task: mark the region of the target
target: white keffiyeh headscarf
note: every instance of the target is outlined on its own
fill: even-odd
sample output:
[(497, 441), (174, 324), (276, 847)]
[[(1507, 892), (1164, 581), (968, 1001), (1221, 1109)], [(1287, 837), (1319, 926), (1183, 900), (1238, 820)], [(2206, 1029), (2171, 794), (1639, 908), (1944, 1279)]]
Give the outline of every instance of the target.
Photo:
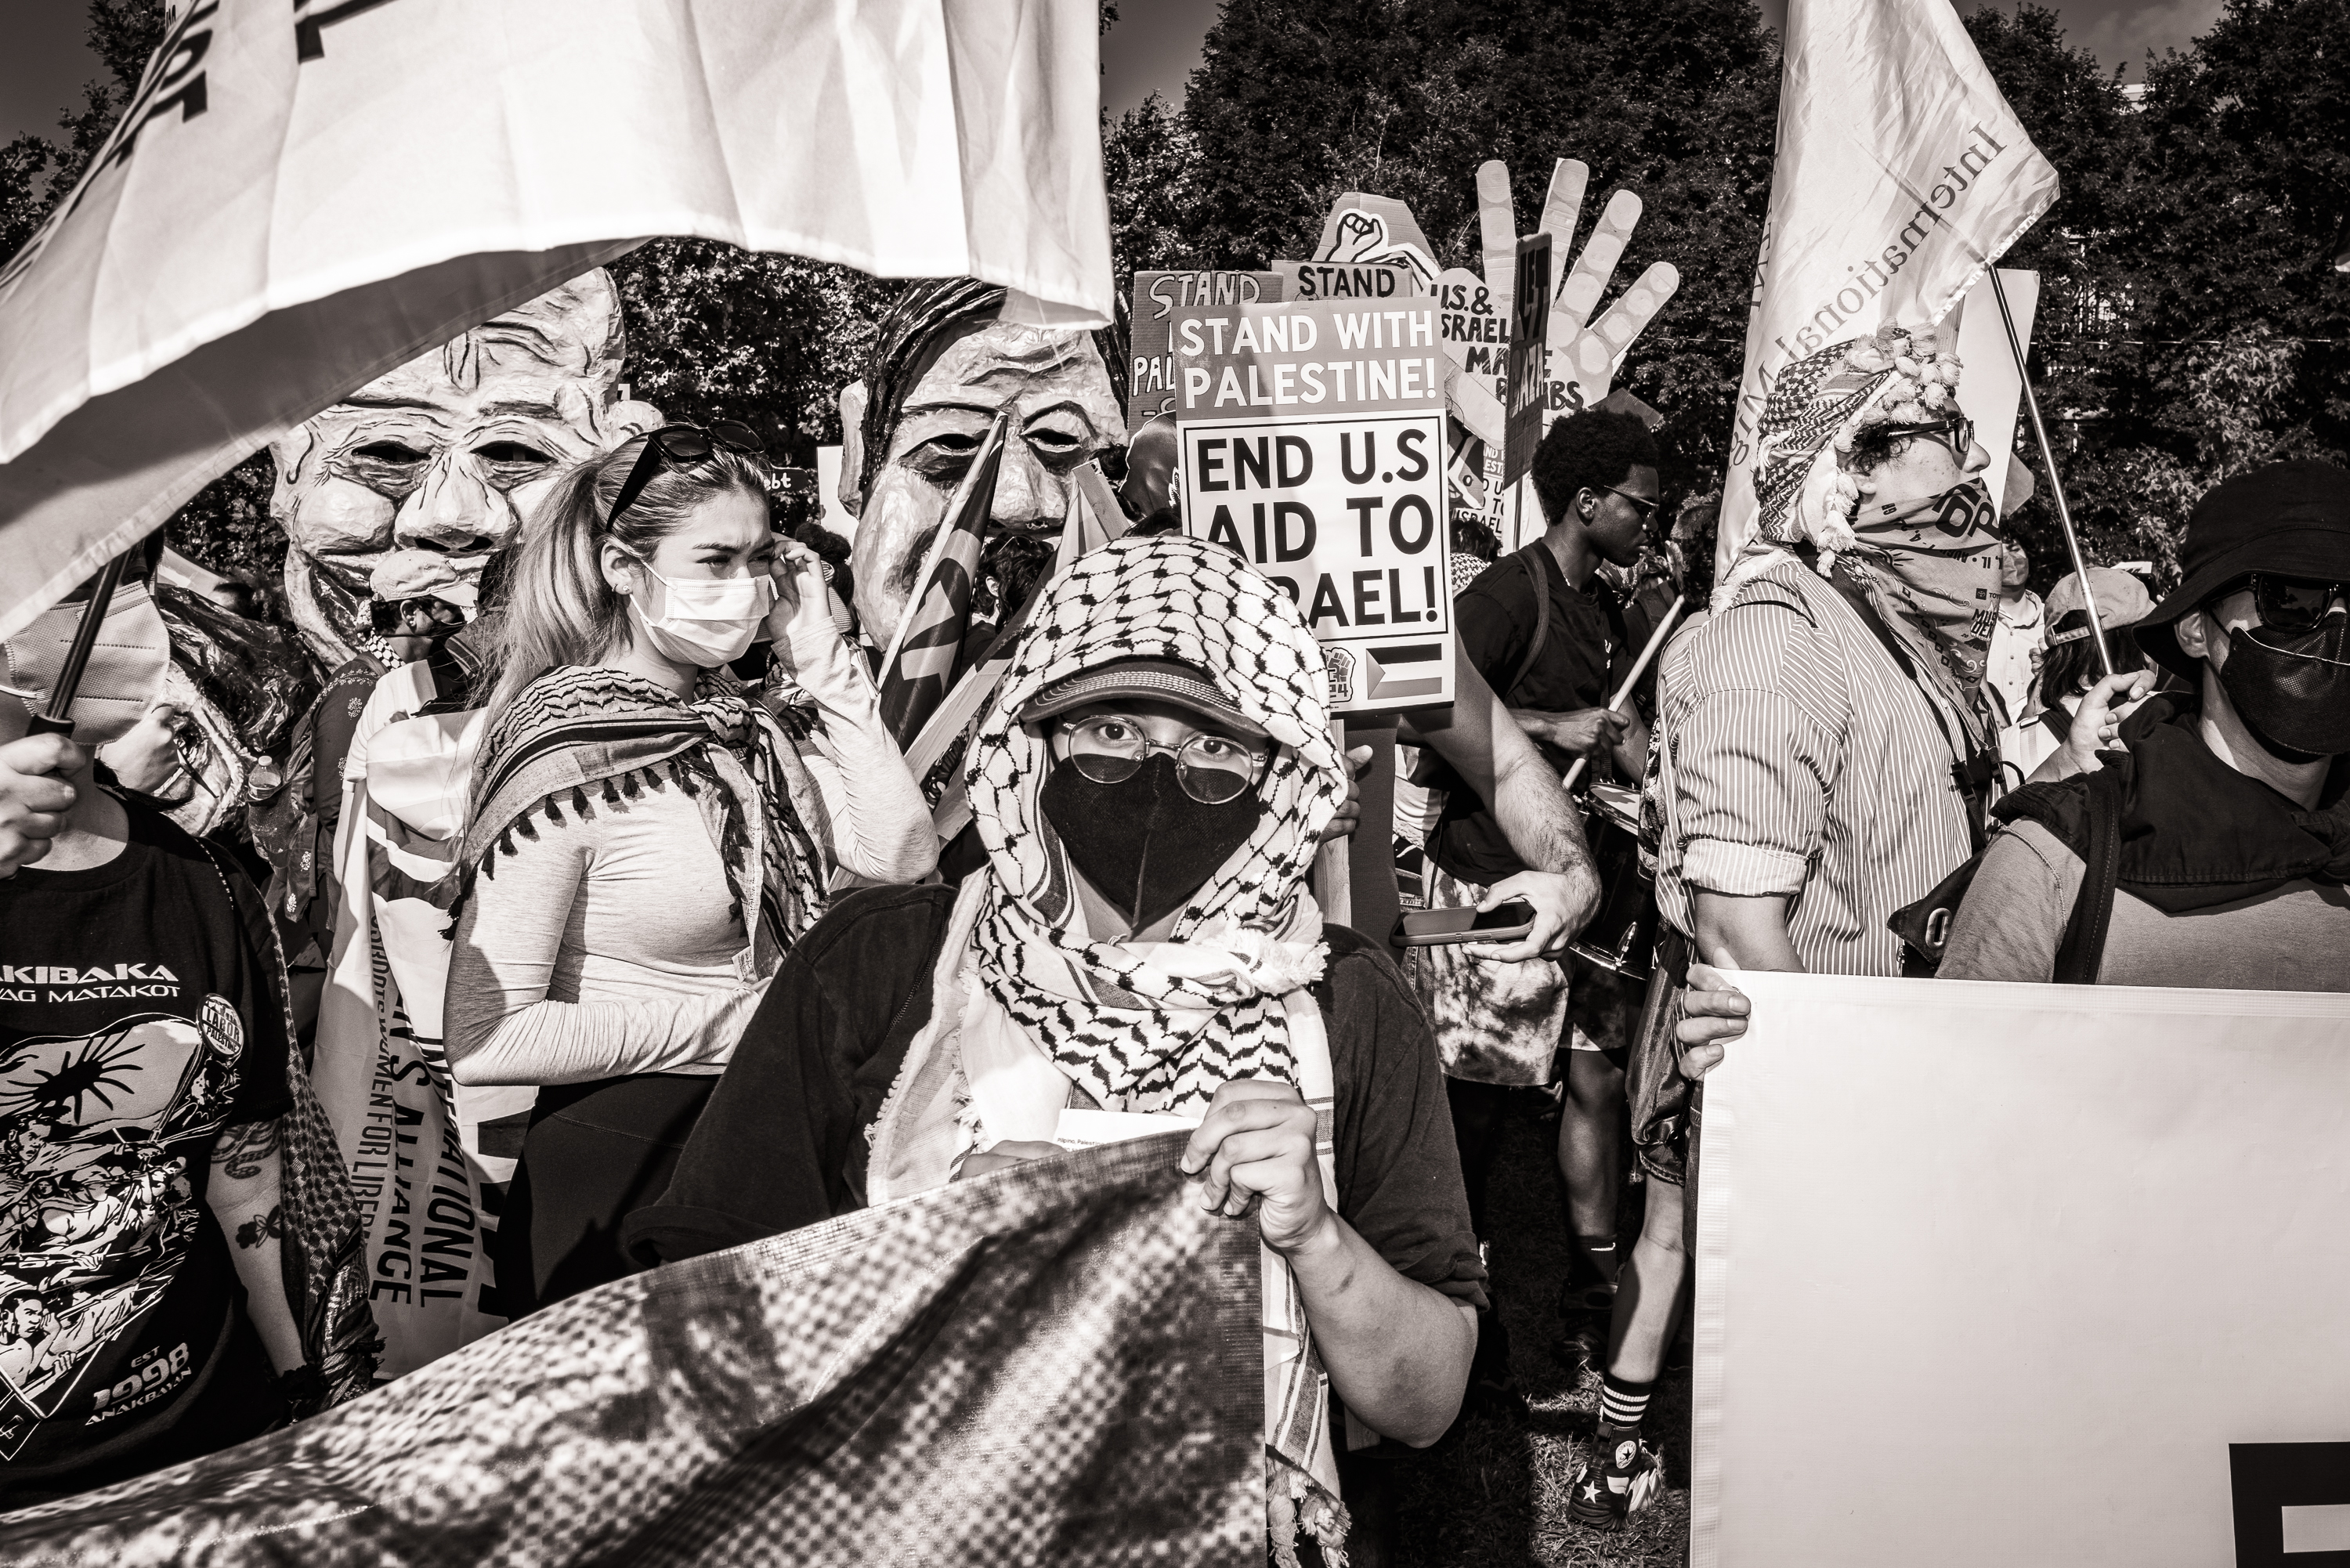
[[(1121, 539), (1079, 558), (1040, 603), (1012, 668), (971, 749), (966, 791), (989, 863), (960, 892), (934, 975), (931, 1020), (916, 1035), (871, 1136), (868, 1200), (903, 1195), (948, 1179), (968, 1152), (1004, 1140), (1049, 1139), (1075, 1086), (1102, 1109), (1201, 1118), (1224, 1083), (1255, 1078), (1293, 1084), (1318, 1116), (1316, 1151), (1330, 1202), (1336, 1204), (1332, 1145), (1334, 1080), (1321, 1012), (1309, 990), (1325, 967), (1321, 914), (1305, 882), (1322, 833), (1347, 793), (1343, 763), (1328, 732), (1327, 679), (1319, 648), (1282, 591), (1225, 550), (1187, 537)], [(1053, 765), (1047, 743), (1015, 717), (1045, 688), (1104, 663), (1132, 659), (1176, 659), (1204, 673), (1232, 705), (1278, 742), (1257, 792), (1265, 807), (1246, 841), (1190, 898), (1163, 942), (1100, 941), (1087, 931), (1069, 856), (1039, 801)], [(1321, 1542), (1326, 1562), (1342, 1564), (1345, 1529), (1328, 1422), (1329, 1391), (1293, 1273), (1268, 1247), (1263, 1269), (1269, 1535), (1276, 1563), (1295, 1564), (1298, 1533)]]
[[(1049, 591), (972, 750), (967, 789), (992, 882), (972, 929), (982, 983), (1061, 1070), (1107, 1108), (1201, 1116), (1223, 1082), (1252, 1077), (1296, 1082), (1283, 1002), (1321, 974), (1321, 915), (1305, 884), (1322, 831), (1346, 797), (1346, 774), (1327, 730), (1326, 681), (1319, 649), (1284, 594), (1227, 551), (1187, 537), (1123, 539), (1081, 558)], [(1043, 689), (1095, 666), (1135, 657), (1176, 659), (1205, 672), (1227, 700), (1279, 742), (1258, 792), (1266, 807), (1247, 841), (1189, 900), (1164, 943), (1109, 943), (1085, 936), (1067, 853), (1037, 802), (1052, 763), (1046, 743), (1014, 717)]]

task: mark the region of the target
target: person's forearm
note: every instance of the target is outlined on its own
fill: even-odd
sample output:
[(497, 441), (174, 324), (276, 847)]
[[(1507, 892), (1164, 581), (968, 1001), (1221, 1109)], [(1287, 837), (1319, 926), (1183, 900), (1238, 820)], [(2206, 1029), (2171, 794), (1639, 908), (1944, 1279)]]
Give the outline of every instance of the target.
[(282, 1257), (284, 1221), (278, 1120), (274, 1119), (224, 1127), (214, 1146), (206, 1199), (228, 1243), (233, 1263), (244, 1292), (246, 1312), (276, 1372), (290, 1372), (307, 1361), (296, 1316), (286, 1295)]
[(834, 843), (827, 846), (837, 863), (865, 880), (886, 883), (917, 883), (936, 868), (938, 843), (931, 815), (893, 739), (880, 720), (873, 682), (852, 647), (837, 637), (826, 645), (795, 652), (797, 679), (815, 700), (824, 722), (814, 737), (817, 753), (809, 765), (833, 826)]
[(1510, 847), (1525, 866), (1535, 870), (1556, 873), (1594, 869), (1582, 822), (1557, 777), (1523, 735), (1516, 735), (1514, 747), (1504, 740), (1496, 745), (1497, 765), (1492, 807)]
[(1720, 965), (1725, 958), (1741, 970), (1801, 971), (1806, 968), (1792, 945), (1786, 920), (1790, 899), (1784, 895), (1732, 896), (1696, 888), (1691, 896), (1698, 960)]
[(765, 988), (754, 987), (718, 991), (690, 998), (661, 994), (641, 1002), (536, 1002), (506, 1015), (484, 1039), (461, 1048), (452, 1037), (449, 1046), (452, 1078), (466, 1086), (518, 1085), (538, 1086), (590, 1082), (629, 1075), (721, 1067), (728, 1061)]
[(1423, 1449), (1440, 1437), (1458, 1415), (1477, 1338), (1473, 1315), (1462, 1303), (1399, 1273), (1352, 1227), (1332, 1213), (1324, 1233), (1288, 1258), (1298, 1281), (1315, 1342), (1338, 1395), (1355, 1414), (1384, 1436)]

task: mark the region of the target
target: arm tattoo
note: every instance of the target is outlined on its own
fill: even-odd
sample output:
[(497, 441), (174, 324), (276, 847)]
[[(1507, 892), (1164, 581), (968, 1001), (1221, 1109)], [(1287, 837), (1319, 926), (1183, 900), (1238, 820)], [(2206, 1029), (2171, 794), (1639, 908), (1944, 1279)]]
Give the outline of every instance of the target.
[(264, 1120), (234, 1125), (224, 1129), (216, 1142), (211, 1157), (213, 1165), (226, 1178), (233, 1180), (250, 1180), (260, 1174), (263, 1162), (278, 1150), (279, 1131), (276, 1117)]
[(239, 1225), (235, 1232), (236, 1244), (242, 1249), (258, 1248), (269, 1240), (282, 1240), (284, 1233), (282, 1205), (273, 1203), (265, 1213), (257, 1213)]

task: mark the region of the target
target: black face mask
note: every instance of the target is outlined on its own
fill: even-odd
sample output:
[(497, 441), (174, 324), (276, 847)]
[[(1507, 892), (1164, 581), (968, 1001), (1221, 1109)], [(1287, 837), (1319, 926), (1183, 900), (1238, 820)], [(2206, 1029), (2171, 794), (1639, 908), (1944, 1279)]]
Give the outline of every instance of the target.
[(1178, 909), (1247, 840), (1264, 807), (1253, 791), (1216, 805), (1198, 803), (1182, 790), (1172, 758), (1157, 753), (1131, 777), (1116, 784), (1097, 784), (1066, 760), (1057, 764), (1041, 791), (1038, 803), (1067, 847), (1073, 864), (1100, 895), (1129, 920), (1131, 929), (1141, 929)]
[(2311, 632), (2290, 636), (2257, 627), (2230, 633), (2227, 660), (2220, 672), (2220, 683), (2239, 714), (2266, 748), (2285, 761), (2303, 761), (2350, 753), (2350, 652), (2345, 652), (2345, 631), (2350, 629), (2350, 617), (2330, 616)]

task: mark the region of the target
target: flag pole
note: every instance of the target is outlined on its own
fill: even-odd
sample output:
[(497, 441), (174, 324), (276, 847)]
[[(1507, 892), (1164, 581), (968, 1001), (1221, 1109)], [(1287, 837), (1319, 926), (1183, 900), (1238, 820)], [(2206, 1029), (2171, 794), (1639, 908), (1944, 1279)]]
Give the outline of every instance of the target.
[(2088, 615), (2090, 633), (2103, 674), (2109, 679), (2115, 670), (2087, 575), (2087, 567), (2069, 509), (2056, 460), (2050, 442), (2026, 364), (2026, 357), (1996, 266), (1988, 269), (1993, 291), (2018, 370), (2023, 399), (2039, 448), (2047, 469), (2052, 495)]
[(47, 699), (45, 713), (34, 716), (28, 726), (29, 734), (56, 733), (71, 738), (74, 729), (70, 710), (90, 655), (110, 607), (110, 600), (124, 574), (129, 559), (128, 551), (110, 559), (99, 574), (78, 623), (58, 678)]

